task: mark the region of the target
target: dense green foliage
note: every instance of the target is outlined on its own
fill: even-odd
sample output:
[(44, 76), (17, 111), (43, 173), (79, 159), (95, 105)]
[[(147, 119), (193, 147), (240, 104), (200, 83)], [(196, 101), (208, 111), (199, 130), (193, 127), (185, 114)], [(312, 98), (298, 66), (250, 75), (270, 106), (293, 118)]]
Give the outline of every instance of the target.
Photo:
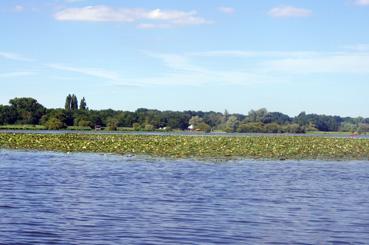
[(87, 110), (88, 108), (87, 109), (87, 104), (85, 99), (84, 96), (80, 102), (80, 106), (79, 109), (82, 110)]
[(134, 128), (134, 130), (150, 131), (159, 129), (168, 131), (173, 129), (186, 130), (190, 127), (193, 130), (209, 132), (214, 130), (227, 132), (256, 133), (303, 133), (307, 131), (323, 131), (327, 132), (338, 131), (364, 133), (369, 132), (369, 120), (361, 117), (356, 118), (310, 114), (303, 112), (294, 118), (279, 112), (269, 112), (264, 108), (257, 110), (251, 110), (248, 115), (236, 114), (232, 114), (227, 111), (223, 113), (218, 112), (186, 111), (181, 112), (175, 111), (163, 111), (141, 108), (133, 112), (129, 111), (105, 110), (92, 110), (88, 109), (86, 101), (83, 96), (79, 106), (77, 96), (73, 94), (66, 97), (65, 109), (47, 109), (40, 104), (35, 99), (29, 98), (16, 98), (9, 101), (9, 105), (0, 105), (0, 125), (20, 125), (25, 124), (38, 125), (42, 125), (49, 129), (64, 129), (68, 127), (98, 128), (102, 127), (111, 130), (116, 130), (119, 128)]
[(336, 138), (293, 136), (234, 137), (220, 136), (156, 136), (132, 135), (64, 134), (57, 134), (53, 135), (47, 134), (0, 134), (0, 135), (0, 148), (45, 150), (50, 151), (75, 152), (94, 152), (124, 154), (134, 154), (183, 158), (187, 157), (204, 158), (236, 158), (240, 157), (245, 158), (284, 159), (369, 159), (369, 139)]
[(0, 106), (0, 124), (33, 124), (35, 125), (40, 123), (40, 119), (46, 112), (46, 108), (39, 104), (36, 99), (30, 98), (14, 98), (9, 101), (10, 106)]

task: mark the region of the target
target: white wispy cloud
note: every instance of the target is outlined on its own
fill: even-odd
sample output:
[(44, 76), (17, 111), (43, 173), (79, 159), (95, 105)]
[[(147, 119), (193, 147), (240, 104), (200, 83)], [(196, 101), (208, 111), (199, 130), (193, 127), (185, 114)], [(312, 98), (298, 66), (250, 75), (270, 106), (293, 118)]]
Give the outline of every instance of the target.
[(199, 69), (192, 65), (191, 62), (190, 57), (187, 55), (180, 54), (162, 53), (147, 52), (143, 51), (142, 53), (149, 57), (154, 58), (159, 60), (166, 66), (174, 70), (189, 71), (187, 70), (194, 71), (204, 71), (203, 69)]
[(356, 5), (363, 6), (369, 6), (369, 0), (355, 0), (354, 2)]
[(172, 53), (167, 53), (144, 51), (140, 51), (145, 57), (157, 60), (156, 65), (156, 69), (147, 73), (124, 76), (119, 72), (105, 69), (90, 67), (78, 67), (60, 64), (50, 64), (49, 67), (58, 70), (77, 73), (98, 78), (115, 86), (134, 86), (138, 87), (147, 86), (188, 86), (199, 87), (219, 85), (234, 85), (251, 86), (255, 84), (270, 84), (277, 83), (281, 84), (294, 83), (311, 79), (317, 74), (323, 74), (328, 77), (333, 76), (349, 75), (353, 77), (369, 75), (369, 50), (363, 51), (351, 49), (343, 49), (332, 52), (310, 51), (287, 51), (271, 50), (267, 51), (247, 50), (214, 50), (198, 52)]
[(369, 53), (362, 53), (340, 52), (335, 53), (322, 53), (321, 55), (313, 57), (297, 58), (293, 57), (282, 59), (268, 61), (264, 62), (265, 69), (267, 70), (287, 73), (292, 74), (300, 73), (301, 74), (312, 74), (316, 73), (335, 74), (369, 74)]
[(160, 53), (145, 52), (145, 54), (152, 58), (159, 60), (169, 69), (162, 73), (143, 79), (144, 83), (153, 84), (199, 86), (219, 84), (234, 84), (245, 85), (265, 83), (271, 83), (277, 81), (278, 79), (270, 77), (268, 75), (250, 70), (237, 68), (231, 69), (215, 69), (204, 66), (194, 64), (194, 61), (200, 56), (192, 54), (182, 54)]
[(369, 44), (358, 44), (344, 47), (349, 50), (342, 51), (330, 52), (306, 51), (251, 51), (243, 50), (213, 51), (190, 53), (189, 56), (196, 57), (205, 57), (222, 58), (226, 57), (230, 58), (257, 59), (256, 66), (263, 71), (267, 71), (291, 73), (335, 73), (339, 74), (346, 73), (369, 73)]
[(238, 85), (268, 84), (274, 83), (279, 81), (276, 77), (272, 79), (268, 76), (245, 71), (218, 71), (210, 70), (205, 72), (187, 71), (167, 72), (159, 74), (152, 76), (144, 77), (139, 79), (143, 84), (148, 85), (154, 85), (177, 86), (183, 86), (200, 87), (212, 85), (231, 85), (229, 84)]
[(252, 58), (266, 58), (287, 57), (310, 57), (315, 55), (319, 55), (319, 52), (309, 51), (259, 51), (239, 50), (217, 50), (213, 51), (197, 52), (189, 53), (190, 56), (207, 57), (219, 57)]
[[(196, 11), (188, 11), (190, 12), (175, 10), (166, 10), (156, 9), (152, 10), (128, 8), (113, 8), (109, 6), (101, 5), (96, 6), (90, 6), (79, 8), (67, 8), (57, 12), (54, 16), (57, 21), (75, 21), (98, 22), (139, 22), (143, 21), (146, 23), (139, 23), (137, 27), (146, 29), (153, 28), (164, 28), (189, 25), (198, 25), (209, 24), (211, 22), (199, 16)], [(149, 23), (146, 21), (155, 21)]]
[(63, 71), (73, 72), (95, 77), (116, 81), (120, 80), (120, 76), (115, 72), (99, 68), (95, 68), (89, 67), (88, 68), (84, 67), (85, 68), (69, 66), (61, 64), (48, 64), (47, 66), (51, 68)]
[(70, 3), (83, 2), (87, 0), (63, 0), (67, 3)]
[(354, 51), (362, 52), (367, 51), (369, 52), (369, 44), (361, 43), (362, 44), (358, 44), (345, 46), (343, 48)]
[[(145, 54), (152, 58), (158, 59), (167, 69), (148, 78), (142, 80), (149, 84), (184, 85), (199, 86), (219, 84), (232, 84), (245, 85), (260, 84), (283, 83), (294, 83), (300, 80), (310, 79), (313, 74), (325, 74), (328, 76), (335, 76), (345, 74), (349, 74), (353, 76), (369, 74), (369, 52), (351, 51), (324, 52), (314, 51), (272, 51), (224, 50), (214, 50), (216, 51), (197, 52), (177, 54), (175, 53), (154, 53), (146, 52)], [(225, 58), (228, 58), (224, 66), (221, 65)], [(231, 58), (237, 59), (232, 63)], [(228, 67), (227, 64), (235, 64)]]
[(219, 8), (218, 6), (218, 11), (219, 11), (226, 14), (234, 14), (236, 11), (234, 8), (225, 6), (220, 6)]
[(163, 24), (147, 23), (142, 23), (137, 25), (137, 28), (142, 29), (166, 29), (171, 28), (174, 26), (170, 24)]
[(25, 57), (22, 55), (16, 53), (6, 52), (0, 52), (0, 58), (5, 59), (17, 61), (21, 61), (28, 62), (34, 61), (35, 60)]
[(273, 17), (307, 17), (312, 15), (312, 11), (308, 9), (303, 8), (299, 8), (291, 6), (280, 6), (272, 9), (268, 12), (269, 15)]
[(0, 78), (5, 78), (22, 77), (26, 77), (35, 75), (38, 73), (31, 71), (16, 71), (14, 72), (5, 72), (1, 73), (0, 71)]
[[(280, 83), (291, 83), (312, 78), (316, 74), (323, 74), (327, 76), (338, 76), (347, 74), (353, 76), (369, 76), (369, 51), (366, 44), (348, 46), (340, 51), (331, 52), (309, 51), (273, 51), (237, 50), (214, 50), (199, 52), (175, 53), (163, 53), (140, 51), (145, 57), (158, 60), (156, 69), (147, 73), (122, 75), (121, 71), (95, 67), (83, 67), (58, 63), (46, 64), (38, 64), (43, 71), (45, 67), (54, 70), (54, 75), (56, 70), (60, 71), (63, 76), (84, 80), (89, 77), (95, 78), (103, 84), (118, 86), (140, 87), (153, 85), (178, 86), (190, 86), (225, 85), (231, 84), (244, 85)], [(28, 76), (35, 75), (35, 71), (17, 71), (13, 72), (0, 73), (1, 78)], [(22, 56), (9, 53), (0, 52), (0, 58), (23, 60)]]
[(46, 66), (50, 68), (62, 71), (69, 72), (77, 73), (83, 75), (89, 76), (101, 79), (111, 83), (119, 85), (134, 86), (139, 86), (139, 84), (132, 84), (125, 81), (120, 74), (114, 71), (109, 70), (100, 68), (92, 67), (78, 67), (61, 64), (47, 64)]
[(26, 8), (22, 5), (19, 4), (15, 5), (14, 10), (14, 11), (19, 12), (23, 12), (25, 9)]

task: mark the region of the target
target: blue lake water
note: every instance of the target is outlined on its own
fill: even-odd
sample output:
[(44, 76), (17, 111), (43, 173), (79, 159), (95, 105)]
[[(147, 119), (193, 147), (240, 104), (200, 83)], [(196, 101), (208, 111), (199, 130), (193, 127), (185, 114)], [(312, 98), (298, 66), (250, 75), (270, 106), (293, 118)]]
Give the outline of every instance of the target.
[(90, 154), (72, 154), (28, 152), (0, 150), (0, 244), (217, 244), (287, 244), (329, 244), (344, 243), (367, 244), (369, 240), (369, 162), (265, 161), (200, 162), (193, 160), (174, 160)]

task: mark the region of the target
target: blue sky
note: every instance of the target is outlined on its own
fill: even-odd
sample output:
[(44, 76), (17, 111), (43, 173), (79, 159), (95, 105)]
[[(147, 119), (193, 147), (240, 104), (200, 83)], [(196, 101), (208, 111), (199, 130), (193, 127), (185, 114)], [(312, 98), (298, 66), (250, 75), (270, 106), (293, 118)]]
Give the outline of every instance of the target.
[(165, 110), (208, 110), (246, 113), (250, 110), (264, 107), (271, 111), (280, 111), (293, 116), (300, 112), (334, 114), (345, 116), (369, 116), (369, 28), (369, 0), (333, 0), (329, 1), (313, 0), (270, 0), (256, 1), (234, 0), (149, 0), (102, 1), (84, 0), (11, 0), (2, 0), (0, 4), (0, 104), (7, 104), (8, 100), (15, 97), (33, 97), (47, 107), (62, 107), (67, 93), (74, 93), (80, 97), (85, 96), (89, 107), (95, 109), (111, 108), (115, 109), (134, 110), (141, 107)]

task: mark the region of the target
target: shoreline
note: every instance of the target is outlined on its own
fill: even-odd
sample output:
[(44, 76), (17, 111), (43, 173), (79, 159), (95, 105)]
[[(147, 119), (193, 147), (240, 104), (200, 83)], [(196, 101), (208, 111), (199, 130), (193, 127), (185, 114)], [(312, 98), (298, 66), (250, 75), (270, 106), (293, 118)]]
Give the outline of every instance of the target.
[(61, 152), (102, 153), (124, 155), (146, 155), (152, 157), (165, 157), (177, 159), (184, 158), (229, 160), (238, 159), (283, 160), (369, 160), (369, 139), (302, 136), (235, 136), (231, 137), (225, 136), (203, 136), (191, 137), (180, 135), (142, 135), (126, 134), (122, 135), (106, 134), (37, 134), (15, 133), (6, 133), (0, 132), (0, 148), (6, 149), (29, 150)]
[(82, 130), (18, 130), (8, 130), (0, 129), (0, 134), (45, 134), (50, 135), (57, 134), (55, 135), (72, 134), (97, 135), (124, 135), (165, 136), (178, 136), (211, 137), (215, 136), (226, 137), (283, 137), (287, 136), (302, 137), (318, 137), (341, 138), (365, 139), (369, 139), (369, 134), (361, 134), (355, 135), (347, 133), (333, 132), (318, 132), (301, 134), (287, 133), (241, 133), (233, 132), (235, 133), (219, 132), (209, 132), (209, 133), (193, 131), (174, 131), (170, 132), (160, 131), (101, 131), (90, 130), (88, 131)]

